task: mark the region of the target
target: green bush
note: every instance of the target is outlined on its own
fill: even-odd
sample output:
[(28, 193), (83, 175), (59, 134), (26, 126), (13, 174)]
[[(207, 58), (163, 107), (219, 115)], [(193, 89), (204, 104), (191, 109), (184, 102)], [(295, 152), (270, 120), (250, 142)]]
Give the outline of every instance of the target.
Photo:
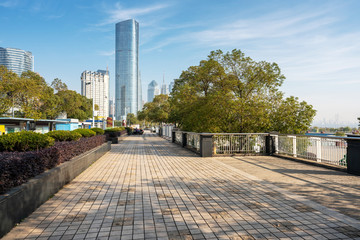
[(55, 141), (74, 141), (79, 140), (82, 136), (81, 134), (77, 132), (73, 132), (62, 130), (55, 130), (57, 131), (52, 131), (45, 134), (55, 139)]
[(20, 152), (28, 151), (37, 150), (51, 146), (54, 144), (55, 140), (49, 136), (42, 134), (29, 131), (23, 131), (21, 132), (11, 133), (3, 135), (0, 136), (0, 151), (22, 151)]
[(133, 133), (133, 128), (129, 127), (125, 127), (126, 131), (127, 129), (127, 134), (130, 135)]
[(102, 129), (100, 128), (92, 128), (90, 129), (96, 133), (96, 135), (102, 135), (106, 132)]
[(91, 137), (96, 135), (96, 132), (93, 131), (89, 129), (75, 129), (77, 130), (73, 130), (72, 132), (76, 132), (82, 135), (82, 137)]
[(117, 132), (119, 131), (115, 128), (108, 128), (110, 129), (106, 129), (105, 132), (106, 133)]

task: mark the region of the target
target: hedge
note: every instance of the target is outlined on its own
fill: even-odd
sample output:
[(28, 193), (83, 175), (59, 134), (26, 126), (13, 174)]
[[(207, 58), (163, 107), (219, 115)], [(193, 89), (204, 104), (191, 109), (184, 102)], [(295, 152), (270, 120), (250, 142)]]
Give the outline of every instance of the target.
[(80, 133), (72, 131), (58, 130), (54, 131), (51, 131), (45, 134), (46, 135), (51, 137), (55, 139), (55, 141), (75, 141), (79, 140), (82, 136)]
[(43, 172), (71, 159), (104, 143), (105, 141), (105, 135), (100, 136), (96, 136), (88, 138), (82, 138), (77, 141), (67, 142), (69, 141), (59, 142), (55, 142), (54, 146), (36, 151), (20, 152), (0, 152), (0, 194), (4, 193), (10, 189), (26, 182), (31, 178)]
[(130, 135), (133, 133), (133, 128), (131, 127), (125, 127), (126, 131), (127, 129), (127, 134)]
[(94, 131), (96, 134), (97, 135), (103, 135), (105, 131), (103, 129), (99, 128), (91, 128), (90, 130)]
[(75, 129), (77, 130), (73, 130), (72, 132), (76, 132), (81, 134), (82, 136), (83, 137), (88, 138), (86, 137), (91, 137), (96, 135), (96, 132), (93, 131), (89, 129)]
[(19, 152), (37, 150), (45, 148), (54, 145), (54, 139), (46, 135), (29, 131), (20, 131), (22, 132), (11, 133), (3, 135), (0, 136), (0, 152), (7, 151), (21, 151)]

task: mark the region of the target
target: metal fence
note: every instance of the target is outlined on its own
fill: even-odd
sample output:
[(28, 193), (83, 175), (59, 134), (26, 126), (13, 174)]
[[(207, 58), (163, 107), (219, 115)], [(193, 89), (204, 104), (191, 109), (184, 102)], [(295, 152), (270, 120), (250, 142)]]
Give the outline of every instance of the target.
[(182, 132), (180, 131), (176, 131), (175, 134), (175, 143), (181, 144), (182, 146), (182, 139), (183, 141)]
[(195, 149), (198, 153), (200, 150), (200, 135), (199, 133), (187, 132), (186, 137), (187, 139), (186, 144), (187, 142), (187, 147), (188, 147)]
[(225, 154), (223, 155), (232, 154), (239, 154), (258, 155), (262, 155), (266, 153), (266, 137), (269, 134), (249, 133), (238, 133), (234, 134), (213, 134), (213, 155)]
[[(311, 160), (319, 162), (343, 167), (347, 167), (347, 142), (344, 138), (332, 137), (316, 137), (301, 135), (283, 135), (263, 133), (217, 133), (212, 135), (212, 147), (211, 151), (213, 156), (230, 155), (234, 155), (238, 154), (243, 155), (264, 155), (273, 153), (277, 155), (282, 155), (289, 156)], [(183, 144), (183, 134), (186, 133), (186, 147), (193, 149), (197, 152), (200, 152), (201, 138), (201, 133), (175, 131), (175, 142), (181, 145), (185, 144), (185, 141)], [(164, 136), (171, 137), (172, 128), (169, 128), (168, 133), (164, 128)], [(267, 136), (271, 136), (272, 141), (267, 141)], [(265, 144), (271, 144), (268, 146)]]
[(167, 138), (172, 138), (172, 131), (174, 127), (173, 125), (166, 125), (162, 126), (162, 135)]
[(346, 156), (347, 152), (347, 144), (346, 140), (342, 138), (316, 137), (303, 136), (287, 135), (272, 135), (274, 138), (275, 153), (282, 155), (287, 155), (295, 157), (303, 158), (316, 161), (339, 166), (347, 166)]

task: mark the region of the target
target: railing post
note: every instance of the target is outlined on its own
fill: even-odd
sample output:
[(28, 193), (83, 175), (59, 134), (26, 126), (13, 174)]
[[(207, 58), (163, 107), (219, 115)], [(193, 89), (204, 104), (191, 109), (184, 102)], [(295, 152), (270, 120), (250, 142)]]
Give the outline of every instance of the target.
[(347, 172), (352, 174), (359, 175), (360, 175), (360, 138), (359, 140), (355, 139), (346, 139), (347, 143), (347, 157), (346, 155), (347, 161)]
[(280, 136), (276, 135), (272, 137), (274, 137), (274, 151), (277, 155), (279, 152), (279, 137)]
[(321, 144), (321, 138), (313, 137), (315, 138), (311, 138), (315, 141), (316, 153), (316, 158), (317, 162), (321, 162), (322, 157)]
[(267, 155), (271, 155), (275, 152), (274, 137), (270, 135), (266, 135), (268, 136), (265, 136), (265, 143), (266, 153)]
[(203, 157), (212, 157), (213, 147), (212, 134), (200, 134), (200, 156)]
[(187, 145), (187, 133), (186, 132), (182, 132), (182, 147), (186, 147)]
[(293, 142), (292, 146), (293, 144), (293, 150), (292, 148), (293, 152), (292, 150), (293, 157), (297, 157), (297, 151), (296, 140), (296, 136), (287, 136), (291, 138), (292, 138), (292, 144)]
[(171, 137), (172, 143), (175, 143), (176, 137), (176, 129), (174, 128), (173, 127)]

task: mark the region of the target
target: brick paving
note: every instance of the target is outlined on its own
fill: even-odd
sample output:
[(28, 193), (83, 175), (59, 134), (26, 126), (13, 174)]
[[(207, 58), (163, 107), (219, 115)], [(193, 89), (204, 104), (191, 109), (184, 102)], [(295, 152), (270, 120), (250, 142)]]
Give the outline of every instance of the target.
[(3, 238), (6, 239), (360, 239), (360, 221), (329, 208), (280, 186), (248, 173), (242, 168), (211, 158), (201, 158), (196, 155), (152, 134), (146, 134), (142, 136), (129, 136), (120, 144), (112, 145), (112, 150), (101, 158), (50, 199)]

